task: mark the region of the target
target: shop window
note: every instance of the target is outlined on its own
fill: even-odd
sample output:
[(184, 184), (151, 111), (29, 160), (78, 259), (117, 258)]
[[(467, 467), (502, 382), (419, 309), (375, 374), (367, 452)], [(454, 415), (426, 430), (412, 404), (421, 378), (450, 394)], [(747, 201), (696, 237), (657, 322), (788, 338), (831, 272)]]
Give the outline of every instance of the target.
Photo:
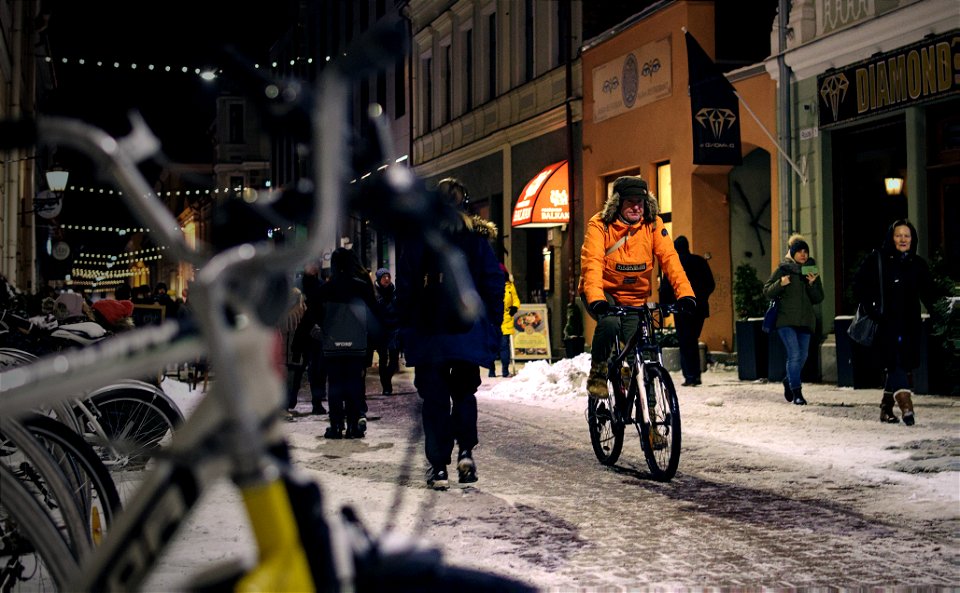
[(452, 83), (452, 62), (451, 64), (452, 54), (451, 45), (448, 44), (442, 47), (442, 62), (441, 66), (442, 70), (443, 98), (443, 110), (441, 115), (444, 122), (448, 122), (453, 118), (452, 105)]
[(422, 61), (422, 83), (424, 88), (423, 97), (423, 124), (424, 132), (430, 132), (433, 128), (433, 104), (434, 100), (433, 93), (433, 62), (432, 57), (427, 56)]
[(473, 103), (474, 83), (473, 78), (474, 74), (473, 61), (473, 29), (467, 29), (464, 35), (464, 67), (465, 89), (465, 111), (468, 112), (473, 109)]
[(244, 105), (239, 103), (229, 104), (228, 117), (228, 133), (229, 143), (234, 144), (240, 144), (244, 143)]
[(673, 235), (672, 224), (672, 197), (671, 174), (671, 167), (669, 162), (664, 162), (657, 165), (657, 173), (656, 188), (654, 192), (657, 197), (659, 205), (660, 215), (664, 222), (666, 228), (671, 235)]
[(497, 28), (496, 13), (491, 13), (488, 17), (487, 46), (487, 99), (492, 101), (497, 95)]
[(405, 57), (401, 54), (396, 61), (394, 69), (394, 115), (397, 119), (405, 114), (406, 106), (405, 71)]
[(533, 0), (526, 0), (525, 4), (524, 19), (524, 30), (525, 34), (524, 53), (524, 82), (528, 82), (535, 77), (534, 68), (535, 35), (534, 26), (534, 7)]

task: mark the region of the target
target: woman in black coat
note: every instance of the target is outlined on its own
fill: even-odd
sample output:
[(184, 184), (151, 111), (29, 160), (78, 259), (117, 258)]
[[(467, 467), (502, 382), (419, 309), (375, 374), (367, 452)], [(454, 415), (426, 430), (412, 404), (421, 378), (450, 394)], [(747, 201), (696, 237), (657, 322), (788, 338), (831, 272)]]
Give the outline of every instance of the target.
[(917, 255), (917, 231), (909, 221), (902, 219), (891, 224), (881, 248), (872, 252), (862, 262), (854, 280), (854, 290), (856, 299), (870, 317), (878, 322), (878, 330), (872, 347), (883, 364), (885, 375), (881, 406), (881, 423), (899, 423), (893, 411), (894, 401), (899, 406), (905, 424), (913, 425), (915, 420), (912, 399), (912, 370), (920, 365), (919, 351), (921, 338), (921, 300), (930, 311), (933, 304), (933, 283), (927, 262)]

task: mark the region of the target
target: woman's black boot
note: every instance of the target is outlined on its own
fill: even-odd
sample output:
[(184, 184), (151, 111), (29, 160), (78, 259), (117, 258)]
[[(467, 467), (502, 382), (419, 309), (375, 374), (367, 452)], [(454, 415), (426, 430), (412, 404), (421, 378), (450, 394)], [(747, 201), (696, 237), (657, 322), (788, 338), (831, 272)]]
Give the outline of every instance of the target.
[(793, 396), (793, 403), (796, 405), (807, 405), (807, 401), (804, 398), (802, 394), (802, 387), (797, 388), (792, 390)]

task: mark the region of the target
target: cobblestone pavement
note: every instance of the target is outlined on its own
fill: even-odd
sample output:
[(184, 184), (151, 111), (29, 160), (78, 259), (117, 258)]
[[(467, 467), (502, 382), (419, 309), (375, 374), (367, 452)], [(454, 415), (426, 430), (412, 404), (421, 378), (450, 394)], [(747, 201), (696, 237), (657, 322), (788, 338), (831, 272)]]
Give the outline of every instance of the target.
[[(732, 428), (749, 431), (749, 426), (702, 426), (703, 421), (723, 423), (702, 400), (681, 391), (685, 435), (679, 475), (668, 485), (650, 480), (636, 436), (630, 434), (617, 467), (604, 468), (594, 459), (582, 413), (480, 399), (480, 445), (475, 452), (481, 479), (477, 484), (436, 493), (425, 488), (418, 401), (407, 370), (395, 381), (400, 395), (381, 397), (375, 381), (368, 380), (371, 427), (366, 440), (329, 442), (317, 437), (323, 430), (303, 427), (324, 422), (293, 423), (295, 453), (302, 466), (317, 472), (333, 504), (352, 503), (376, 532), (389, 525), (401, 532), (416, 533), (440, 544), (451, 562), (496, 570), (525, 579), (545, 589), (602, 590), (704, 588), (739, 589), (813, 587), (922, 587), (960, 590), (960, 480), (953, 499), (953, 513), (930, 518), (922, 505), (908, 506), (924, 493), (906, 491), (892, 470), (884, 477), (843, 464), (844, 450), (822, 451), (812, 442), (809, 454), (785, 454), (776, 447), (745, 446), (724, 435)], [(839, 415), (863, 418), (864, 430), (883, 430), (872, 395), (811, 385), (809, 423)], [(922, 402), (928, 425), (938, 422), (952, 426), (952, 437), (940, 446), (960, 470), (960, 403), (947, 398), (930, 398)], [(765, 406), (779, 387), (737, 382), (734, 375), (719, 373), (710, 379), (741, 399)]]

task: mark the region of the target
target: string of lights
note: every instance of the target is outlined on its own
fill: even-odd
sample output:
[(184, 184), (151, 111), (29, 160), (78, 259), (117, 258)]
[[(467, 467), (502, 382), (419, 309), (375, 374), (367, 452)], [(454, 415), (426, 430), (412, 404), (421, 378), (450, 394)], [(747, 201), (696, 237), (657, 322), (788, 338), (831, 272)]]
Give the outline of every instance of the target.
[[(48, 63), (58, 62), (63, 65), (102, 68), (111, 68), (116, 70), (141, 71), (199, 76), (203, 80), (212, 81), (222, 74), (223, 69), (218, 67), (162, 64), (130, 62), (117, 59), (110, 60), (94, 59), (88, 59), (80, 57), (62, 57), (58, 60), (46, 55), (43, 60)], [(294, 66), (301, 65), (312, 65), (315, 60), (311, 57), (296, 57), (282, 61), (284, 65)], [(256, 69), (277, 69), (281, 66), (281, 61), (272, 61), (267, 64), (256, 63), (252, 66)], [(329, 62), (331, 57), (327, 56), (325, 61)]]
[[(227, 194), (231, 192), (239, 193), (246, 189), (242, 186), (238, 186), (233, 188), (225, 187), (221, 188), (197, 190), (174, 190), (160, 191), (149, 195), (160, 197), (168, 197), (184, 195), (187, 196), (217, 195), (221, 193)], [(74, 192), (93, 193), (108, 195), (114, 195), (123, 196), (122, 191), (111, 188), (97, 187), (90, 187), (70, 185), (67, 189)]]

